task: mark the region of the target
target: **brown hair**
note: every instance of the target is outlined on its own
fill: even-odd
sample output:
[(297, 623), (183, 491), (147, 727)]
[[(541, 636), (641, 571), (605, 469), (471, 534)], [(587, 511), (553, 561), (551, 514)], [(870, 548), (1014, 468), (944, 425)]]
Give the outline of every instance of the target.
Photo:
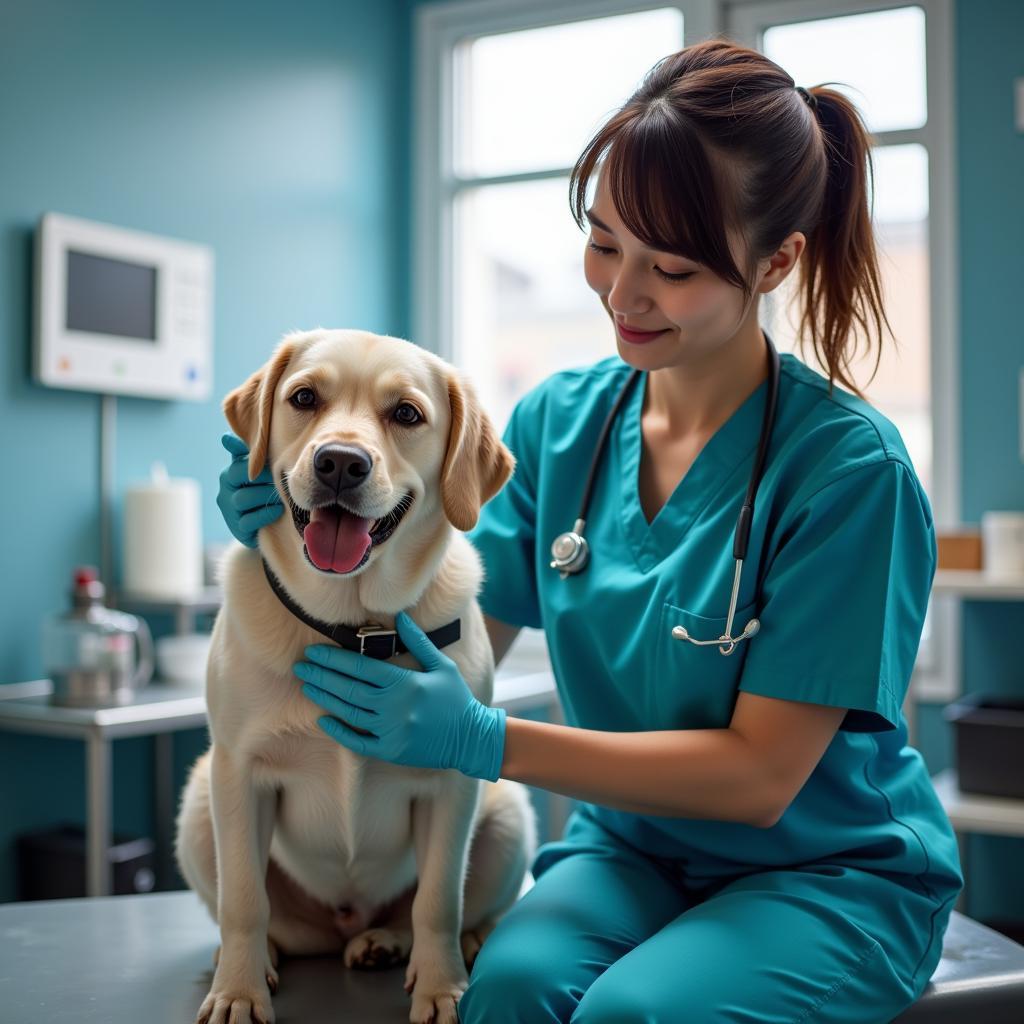
[[(808, 332), (820, 365), (827, 370), (831, 389), (834, 380), (864, 398), (849, 374), (851, 329), (855, 321), (867, 335), (871, 318), (877, 329), (879, 363), (883, 320), (892, 333), (884, 312), (876, 250), (869, 212), (866, 174), (872, 174), (870, 136), (855, 106), (842, 93), (819, 85), (809, 89), (815, 109), (797, 92), (792, 76), (761, 53), (714, 38), (692, 45), (662, 59), (650, 70), (637, 90), (592, 138), (574, 166), (570, 180), (570, 202), (577, 225), (585, 227), (587, 184), (601, 158), (610, 193), (625, 225), (647, 246), (693, 259), (743, 290), (744, 303), (750, 298), (758, 262), (774, 254), (790, 232), (801, 231), (808, 241), (798, 269), (804, 307), (799, 326), (801, 351)], [(730, 254), (726, 226), (737, 233), (747, 247), (748, 265), (740, 270)]]

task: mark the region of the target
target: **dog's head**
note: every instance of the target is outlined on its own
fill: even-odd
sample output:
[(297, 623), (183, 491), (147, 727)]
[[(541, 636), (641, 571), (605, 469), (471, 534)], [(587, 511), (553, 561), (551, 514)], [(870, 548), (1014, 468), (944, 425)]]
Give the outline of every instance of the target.
[(425, 528), (431, 518), (443, 517), (463, 532), (475, 526), (481, 506), (501, 489), (513, 471), (514, 459), (480, 406), (472, 385), (457, 369), (408, 341), (355, 330), (317, 330), (286, 335), (266, 364), (226, 397), (222, 407), (230, 426), (250, 447), (249, 478), (255, 480), (267, 462), (310, 564), (320, 572), (351, 575), (365, 570), (377, 549), (397, 532), (413, 534), (415, 521)]

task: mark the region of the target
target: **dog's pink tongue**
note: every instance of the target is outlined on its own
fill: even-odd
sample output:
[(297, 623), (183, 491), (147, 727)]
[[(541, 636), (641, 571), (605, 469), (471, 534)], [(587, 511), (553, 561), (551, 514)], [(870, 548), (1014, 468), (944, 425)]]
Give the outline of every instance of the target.
[(310, 558), (318, 568), (344, 573), (350, 571), (360, 562), (371, 542), (369, 533), (370, 519), (358, 517), (342, 510), (337, 505), (313, 510), (310, 523), (304, 528), (303, 536)]

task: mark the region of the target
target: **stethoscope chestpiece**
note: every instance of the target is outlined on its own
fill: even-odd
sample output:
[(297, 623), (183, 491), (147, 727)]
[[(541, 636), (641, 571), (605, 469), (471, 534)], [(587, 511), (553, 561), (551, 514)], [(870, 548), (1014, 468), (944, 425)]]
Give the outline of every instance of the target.
[(582, 533), (585, 521), (578, 519), (574, 525), (573, 530), (562, 533), (553, 541), (550, 551), (553, 559), (550, 563), (550, 567), (559, 571), (561, 578), (565, 579), (568, 575), (580, 572), (586, 565), (589, 555), (589, 547)]

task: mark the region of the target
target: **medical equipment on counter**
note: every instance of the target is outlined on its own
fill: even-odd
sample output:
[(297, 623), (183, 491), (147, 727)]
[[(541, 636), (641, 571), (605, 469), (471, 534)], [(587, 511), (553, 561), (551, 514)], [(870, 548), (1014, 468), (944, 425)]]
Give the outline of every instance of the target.
[(213, 252), (209, 247), (52, 213), (42, 216), (35, 236), (35, 320), (33, 373), (40, 383), (53, 387), (153, 398), (203, 400), (210, 396), (212, 383)]
[[(743, 562), (746, 557), (755, 496), (763, 473), (778, 406), (780, 360), (772, 339), (764, 332), (770, 356), (768, 391), (758, 448), (744, 502), (739, 515), (734, 538), (733, 556), (736, 561), (732, 591), (725, 633), (716, 640), (696, 640), (680, 625), (674, 626), (671, 634), (674, 639), (685, 640), (699, 646), (716, 645), (724, 657), (731, 654), (739, 642), (756, 634), (761, 626), (756, 617), (747, 622), (741, 635), (734, 638), (731, 634), (738, 595)], [(559, 535), (552, 543), (550, 566), (558, 571), (562, 579), (582, 571), (589, 560), (589, 546), (583, 534), (587, 512), (596, 473), (612, 423), (632, 385), (639, 377), (642, 371), (634, 369), (623, 386), (604, 422), (589, 469), (579, 513), (572, 529)]]
[(73, 608), (64, 614), (47, 616), (42, 623), (42, 652), (45, 671), (53, 683), (52, 703), (76, 707), (128, 704), (134, 699), (135, 691), (148, 683), (153, 673), (153, 643), (147, 624), (141, 618), (104, 607), (105, 588), (93, 566), (82, 566), (75, 569), (71, 594)]
[(190, 599), (202, 591), (204, 569), (201, 536), (200, 491), (199, 482), (190, 478), (169, 478), (164, 463), (157, 461), (151, 465), (151, 480), (130, 485), (124, 494), (122, 580), (122, 591), (134, 598), (167, 599)]

